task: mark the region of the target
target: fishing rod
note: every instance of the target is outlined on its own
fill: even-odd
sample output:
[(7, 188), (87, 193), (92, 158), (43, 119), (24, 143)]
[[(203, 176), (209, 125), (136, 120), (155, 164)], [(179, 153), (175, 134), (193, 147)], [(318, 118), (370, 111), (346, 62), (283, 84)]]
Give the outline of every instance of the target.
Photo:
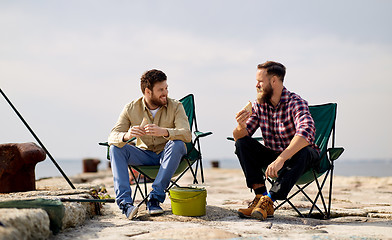
[(2, 90), (0, 87), (0, 92), (18, 116), (33, 136), (44, 150), (48, 156), (66, 180), (71, 187), (72, 189), (76, 189), (72, 183), (63, 171), (43, 144), (38, 137), (30, 127), (28, 124), (21, 115), (8, 98)]
[(115, 203), (115, 199), (72, 199), (64, 198), (60, 198), (60, 201), (63, 202), (81, 202), (98, 203)]

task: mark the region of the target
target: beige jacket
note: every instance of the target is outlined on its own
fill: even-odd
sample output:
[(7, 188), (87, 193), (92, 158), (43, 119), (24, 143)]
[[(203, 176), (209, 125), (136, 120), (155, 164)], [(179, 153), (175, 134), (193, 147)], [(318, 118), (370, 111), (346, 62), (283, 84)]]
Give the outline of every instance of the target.
[(108, 144), (117, 146), (121, 148), (126, 144), (123, 140), (123, 137), (132, 126), (140, 125), (144, 117), (147, 117), (150, 124), (152, 123), (167, 129), (169, 133), (169, 137), (143, 136), (136, 139), (136, 146), (142, 149), (152, 151), (159, 154), (164, 148), (168, 140), (180, 140), (184, 142), (191, 142), (192, 137), (187, 116), (181, 102), (167, 97), (167, 104), (159, 109), (154, 118), (153, 118), (151, 113), (145, 104), (144, 97), (138, 99), (133, 101), (125, 106), (118, 119), (109, 136), (108, 140)]

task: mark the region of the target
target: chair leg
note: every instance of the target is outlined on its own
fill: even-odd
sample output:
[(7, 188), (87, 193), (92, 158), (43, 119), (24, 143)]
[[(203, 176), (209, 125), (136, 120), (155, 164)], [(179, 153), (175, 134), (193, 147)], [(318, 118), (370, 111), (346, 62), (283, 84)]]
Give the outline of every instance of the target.
[[(193, 170), (192, 165), (188, 159), (185, 159), (188, 165), (188, 168), (184, 171), (183, 172), (181, 176), (189, 169), (190, 170), (193, 177), (193, 184), (198, 184), (197, 177), (197, 166), (198, 162), (197, 164), (198, 159), (196, 162), (196, 171)], [(176, 178), (179, 179), (179, 177)]]
[(200, 166), (200, 171), (202, 184), (204, 184), (204, 175), (202, 162), (202, 158), (200, 157), (199, 161), (198, 159)]
[(197, 161), (194, 168), (194, 174), (193, 179), (194, 177), (193, 184), (197, 184), (198, 183), (197, 178), (197, 176), (199, 168), (199, 164)]
[(149, 196), (149, 194), (145, 196), (142, 200), (137, 206), (138, 207), (140, 207), (145, 201), (146, 203), (146, 210), (147, 208), (147, 204), (146, 200), (147, 202), (147, 200)]
[[(134, 200), (136, 196), (136, 192), (139, 191), (144, 202), (148, 195), (147, 190), (147, 179), (151, 181), (155, 181), (154, 180), (148, 176), (141, 170), (135, 166), (129, 166), (129, 168), (135, 180), (136, 185), (134, 194), (133, 198)], [(165, 192), (168, 192), (171, 187), (175, 186), (180, 187), (177, 183), (185, 173), (186, 173), (189, 169), (194, 179), (193, 182), (194, 184), (198, 184), (197, 177), (197, 171), (196, 169), (196, 173), (192, 167), (192, 165), (196, 163), (197, 166), (197, 161), (201, 160), (199, 159), (192, 163), (187, 159), (183, 159), (187, 162), (188, 165), (186, 169), (174, 180), (170, 180), (170, 184), (169, 185), (165, 190)], [(143, 192), (140, 185), (139, 184), (141, 179), (141, 175), (143, 175), (144, 185), (144, 194)], [(137, 181), (132, 169), (134, 169), (139, 172), (139, 175), (137, 179)], [(203, 178), (203, 182), (204, 184), (204, 180)]]
[[(298, 209), (291, 203), (290, 199), (291, 199), (301, 192), (307, 199), (312, 205), (311, 209), (307, 215), (307, 217), (310, 217), (310, 215), (313, 210), (313, 208), (316, 208), (320, 213), (322, 215), (325, 217), (326, 215), (316, 204), (318, 196), (320, 195), (320, 187), (318, 183), (319, 182), (317, 182), (318, 188), (319, 190), (315, 201), (314, 201), (308, 196), (304, 190), (305, 188), (309, 186), (312, 182), (310, 182), (302, 186), (302, 187), (298, 185), (295, 186), (299, 189), (294, 193), (288, 198), (287, 198), (277, 206), (274, 209), (276, 210), (284, 204), (287, 203), (297, 212), (300, 217), (306, 217), (301, 213), (300, 213)], [(267, 180), (272, 184), (274, 181), (270, 179)], [(324, 185), (326, 178), (324, 178), (324, 180), (322, 184), (322, 186)], [(327, 178), (328, 174), (328, 172), (326, 176)], [(317, 178), (316, 177), (316, 182), (317, 180)], [(322, 192), (321, 195), (322, 197)], [(324, 206), (325, 208), (325, 203)]]
[(170, 180), (170, 184), (171, 183), (165, 190), (165, 192), (168, 192), (173, 186), (180, 187), (177, 183), (178, 179), (179, 180), (177, 177), (177, 179), (173, 181), (174, 180)]
[(132, 168), (130, 168), (130, 171), (132, 175), (134, 180), (135, 180), (135, 184), (136, 184), (134, 193), (133, 197), (133, 201), (135, 201), (136, 194), (139, 189), (139, 191), (141, 195), (143, 199), (146, 196), (143, 193), (139, 184), (140, 182), (141, 177), (140, 173), (138, 177), (136, 177), (132, 170)]
[(288, 198), (287, 198), (277, 206), (273, 209), (276, 210), (284, 204), (287, 203), (297, 212), (300, 217), (304, 217), (295, 206), (291, 203), (290, 199), (294, 197), (294, 196), (300, 192), (299, 189), (297, 192), (292, 195)]
[(133, 197), (133, 201), (135, 201), (136, 196), (138, 189), (140, 193), (143, 199), (144, 196), (143, 193), (139, 184), (140, 182), (140, 177), (141, 179), (140, 174), (135, 181), (136, 184), (134, 193)]
[(192, 164), (188, 161), (190, 160), (184, 159), (187, 161), (188, 165), (188, 167), (174, 180), (176, 181), (171, 181), (171, 185), (169, 185), (169, 187), (165, 190), (167, 191), (175, 185), (178, 187), (177, 182), (188, 170), (189, 168), (191, 171), (191, 173), (194, 179), (194, 184), (198, 184), (197, 177), (194, 172), (192, 168)]
[[(197, 171), (195, 174), (195, 171), (193, 171), (192, 165), (188, 159), (185, 159), (188, 165), (188, 169), (187, 170), (189, 169), (190, 170), (192, 175), (194, 179), (193, 180), (193, 184), (198, 184), (197, 177)], [(196, 165), (197, 167), (197, 162)], [(186, 172), (185, 170), (184, 173)]]
[(306, 197), (309, 202), (312, 203), (312, 206), (310, 211), (308, 215), (308, 217), (310, 217), (310, 213), (314, 210), (312, 209), (315, 208), (320, 212), (320, 214), (324, 215), (323, 211), (316, 205), (316, 201), (314, 201), (308, 196), (304, 190), (305, 187), (301, 188), (297, 185), (297, 186), (305, 197)]
[[(324, 218), (326, 218), (327, 210), (324, 198), (322, 193), (322, 189), (325, 184), (325, 182), (329, 174), (329, 171), (327, 171), (326, 176), (325, 176), (323, 181), (321, 185), (320, 187), (320, 185), (317, 178), (315, 171), (313, 169), (313, 173), (318, 190), (318, 192), (316, 196), (314, 201), (308, 200), (311, 201), (313, 204), (309, 212), (308, 216), (309, 218), (312, 212), (314, 207), (316, 207), (320, 213), (321, 213)], [(318, 197), (320, 197), (322, 201), (325, 212), (325, 213), (320, 210), (317, 206), (316, 204), (318, 199)]]
[(202, 158), (200, 145), (199, 138), (197, 141), (197, 147), (199, 152), (199, 156), (197, 161), (199, 161), (200, 166), (201, 180), (203, 184), (204, 182), (204, 175), (203, 171)]
[(148, 195), (147, 190), (147, 180), (145, 175), (143, 175), (144, 184), (145, 196), (147, 196)]
[[(275, 210), (277, 209), (285, 203), (290, 201), (289, 200), (297, 195), (298, 193), (303, 192), (301, 188), (301, 186), (300, 188), (297, 184), (296, 186), (300, 189), (298, 190), (294, 193), (288, 198), (287, 198), (276, 207)], [(308, 187), (307, 186), (311, 183), (309, 183), (307, 184), (302, 188)]]
[(334, 166), (333, 161), (332, 161), (330, 173), (330, 179), (329, 196), (328, 208), (327, 215), (327, 219), (329, 219), (331, 215), (330, 209), (331, 210), (332, 194), (332, 188), (333, 178), (333, 174)]
[(303, 214), (299, 212), (299, 210), (290, 202), (292, 201), (287, 200), (287, 203), (289, 203), (293, 209), (297, 212), (300, 217), (304, 218)]
[[(136, 167), (129, 167), (133, 176), (135, 176), (133, 172), (132, 173), (132, 168), (133, 168), (140, 173), (139, 174), (138, 178), (136, 182), (135, 191), (133, 200), (135, 200), (136, 195), (136, 191), (139, 190), (142, 200), (143, 203), (148, 197), (149, 196), (147, 186), (147, 180), (153, 181), (155, 180), (149, 177), (142, 171)], [(143, 192), (140, 186), (141, 175), (143, 175), (144, 193)], [(146, 204), (146, 208), (147, 210), (147, 206)], [(140, 202), (139, 205), (141, 205)]]
[[(297, 185), (296, 186), (300, 189), (298, 190), (288, 198), (287, 198), (277, 206), (273, 209), (276, 210), (284, 204), (287, 203), (295, 210), (300, 217), (304, 217), (302, 213), (294, 206), (295, 205), (291, 203), (290, 199), (297, 195), (299, 192), (303, 192), (301, 188)], [(274, 181), (268, 178), (267, 180), (268, 180), (272, 185)], [(311, 183), (307, 183), (304, 187), (304, 188), (308, 186)]]

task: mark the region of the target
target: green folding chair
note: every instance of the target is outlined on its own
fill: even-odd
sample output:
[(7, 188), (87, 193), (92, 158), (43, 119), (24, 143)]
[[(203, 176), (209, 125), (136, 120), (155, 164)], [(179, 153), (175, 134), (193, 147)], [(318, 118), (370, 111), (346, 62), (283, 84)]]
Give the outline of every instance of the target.
[[(341, 147), (335, 147), (335, 124), (337, 112), (337, 103), (329, 103), (327, 104), (309, 106), (309, 109), (314, 120), (316, 129), (316, 134), (315, 143), (319, 146), (321, 159), (319, 167), (310, 169), (302, 175), (296, 183), (297, 190), (275, 207), (275, 210), (282, 206), (283, 204), (287, 203), (302, 217), (311, 217), (314, 209), (317, 209), (323, 219), (329, 219), (331, 215), (332, 189), (333, 179), (334, 161), (338, 159), (345, 149)], [(301, 192), (312, 205), (308, 213), (304, 215), (294, 205), (290, 200), (300, 192)], [(305, 188), (309, 186), (313, 181), (316, 183), (317, 189), (317, 194), (313, 199), (305, 192)], [(322, 191), (328, 177), (330, 176), (328, 202), (328, 207), (326, 204), (324, 196)], [(323, 210), (318, 207), (317, 202), (320, 198), (323, 206)], [(272, 184), (275, 180), (268, 177), (268, 181)], [(332, 140), (331, 147), (328, 147), (330, 137)], [(318, 178), (325, 174), (324, 178), (319, 181)], [(258, 136), (257, 140), (262, 140), (262, 138)], [(264, 174), (266, 169), (262, 169)], [(228, 138), (229, 140), (233, 140), (233, 138)]]
[[(200, 138), (213, 134), (210, 132), (202, 132), (198, 130), (195, 109), (195, 102), (193, 93), (181, 98), (180, 101), (182, 103), (189, 121), (191, 131), (193, 130), (195, 137), (190, 143), (186, 143), (187, 153), (183, 158), (174, 174), (170, 184), (166, 190), (167, 193), (171, 187), (175, 186), (180, 187), (177, 182), (180, 180), (183, 175), (189, 171), (192, 175), (193, 179), (193, 184), (199, 184), (198, 177), (200, 174), (201, 183), (204, 183), (204, 177), (200, 142)], [(156, 165), (134, 166), (130, 165), (129, 167), (131, 175), (132, 175), (136, 185), (133, 197), (134, 201), (138, 191), (142, 198), (142, 203), (147, 197), (147, 183), (154, 181), (159, 171), (160, 165)], [(107, 146), (109, 152), (109, 147), (108, 142), (99, 143), (99, 145)], [(133, 170), (137, 171), (139, 173), (137, 177)], [(110, 159), (108, 151), (107, 153), (107, 159)], [(143, 192), (141, 185), (144, 184), (144, 190)]]

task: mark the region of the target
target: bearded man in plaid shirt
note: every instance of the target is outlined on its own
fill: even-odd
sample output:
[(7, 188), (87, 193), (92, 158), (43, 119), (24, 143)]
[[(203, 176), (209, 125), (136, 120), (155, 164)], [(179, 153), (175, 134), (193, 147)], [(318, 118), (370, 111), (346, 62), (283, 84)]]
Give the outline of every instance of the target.
[[(258, 65), (256, 77), (257, 99), (253, 104), (251, 113), (244, 109), (236, 114), (237, 127), (233, 130), (233, 136), (235, 140), (236, 152), (246, 179), (247, 186), (255, 191), (256, 196), (249, 206), (238, 210), (239, 217), (250, 217), (263, 220), (268, 216), (272, 216), (274, 212), (273, 201), (285, 199), (296, 182), (303, 173), (310, 168), (318, 165), (320, 161), (319, 148), (314, 144), (315, 136), (315, 126), (308, 107), (308, 103), (298, 95), (287, 90), (283, 85), (286, 69), (281, 63), (270, 61)], [(259, 127), (263, 136), (264, 145), (251, 137)], [(268, 193), (265, 184), (265, 180), (268, 176), (277, 179)], [(263, 168), (266, 168), (265, 177), (262, 173)]]

